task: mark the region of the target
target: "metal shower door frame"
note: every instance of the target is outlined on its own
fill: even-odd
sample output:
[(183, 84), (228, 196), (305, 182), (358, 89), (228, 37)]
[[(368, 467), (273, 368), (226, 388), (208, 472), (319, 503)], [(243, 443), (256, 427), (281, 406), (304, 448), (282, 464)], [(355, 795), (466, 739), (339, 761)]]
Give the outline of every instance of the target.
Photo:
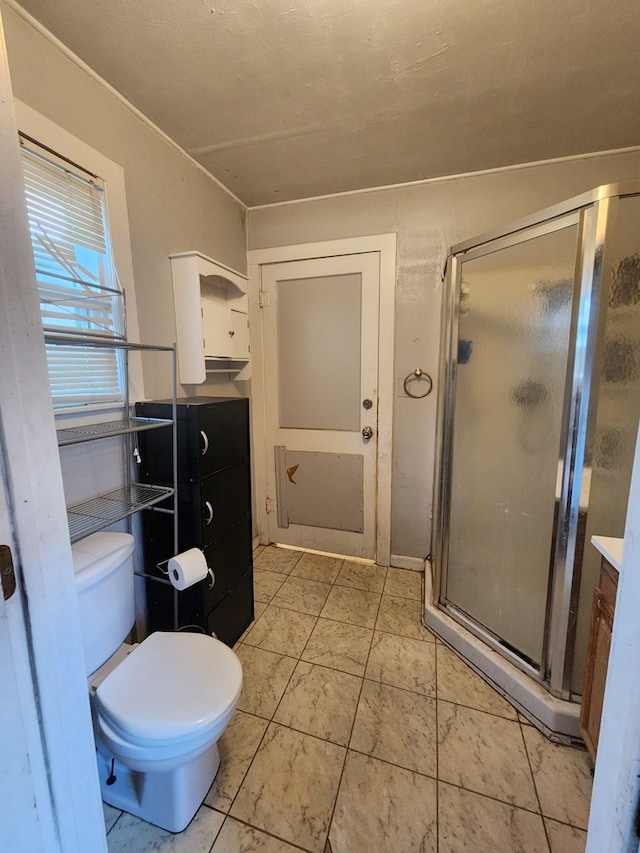
[[(607, 254), (607, 238), (615, 226), (618, 197), (640, 193), (640, 182), (624, 185), (608, 185), (537, 213), (496, 232), (491, 232), (453, 247), (447, 261), (442, 309), (440, 368), (440, 394), (438, 399), (436, 469), (434, 484), (432, 554), (434, 561), (436, 604), (462, 626), (558, 697), (569, 700), (581, 566), (576, 566), (576, 552), (580, 545), (578, 525), (581, 511), (580, 500), (584, 471), (591, 461), (597, 409), (597, 387), (592, 387), (591, 379), (600, 370), (606, 311), (599, 311), (600, 304), (607, 304), (611, 275)], [(575, 276), (559, 457), (562, 467), (562, 481), (555, 535), (555, 547), (548, 586), (541, 666), (536, 668), (500, 643), (495, 635), (446, 600), (451, 502), (451, 483), (457, 349), (461, 281), (464, 262), (570, 226), (578, 223)]]
[[(545, 643), (545, 680), (552, 695), (565, 699), (571, 699), (571, 679), (580, 588), (582, 561), (577, 559), (584, 543), (579, 530), (581, 512), (586, 522), (590, 497), (583, 485), (583, 478), (592, 461), (598, 407), (599, 383), (592, 380), (601, 374), (607, 311), (600, 308), (608, 305), (611, 283), (611, 263), (607, 248), (615, 228), (619, 198), (623, 192), (599, 198), (581, 212), (582, 223), (575, 281), (570, 344), (570, 361), (568, 365), (563, 418), (563, 441), (564, 459), (552, 575), (550, 584)], [(585, 505), (581, 505), (581, 497), (586, 497)]]

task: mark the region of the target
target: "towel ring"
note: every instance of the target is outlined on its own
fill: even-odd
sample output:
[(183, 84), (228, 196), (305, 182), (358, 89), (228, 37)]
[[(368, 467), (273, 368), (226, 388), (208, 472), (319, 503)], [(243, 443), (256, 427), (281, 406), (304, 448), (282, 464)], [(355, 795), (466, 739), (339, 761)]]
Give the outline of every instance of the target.
[[(428, 396), (431, 392), (433, 387), (433, 383), (430, 375), (419, 368), (417, 368), (404, 379), (403, 387), (406, 394), (410, 397), (416, 399), (420, 399)], [(424, 393), (413, 393), (410, 389), (411, 382), (420, 381), (423, 380), (427, 383)]]

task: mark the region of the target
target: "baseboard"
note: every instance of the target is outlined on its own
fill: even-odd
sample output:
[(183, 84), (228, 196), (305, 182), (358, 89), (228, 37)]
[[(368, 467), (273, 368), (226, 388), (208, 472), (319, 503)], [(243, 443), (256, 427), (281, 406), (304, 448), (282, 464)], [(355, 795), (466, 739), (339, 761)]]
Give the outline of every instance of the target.
[(407, 569), (415, 571), (423, 572), (425, 567), (425, 559), (417, 557), (396, 555), (392, 554), (390, 557), (390, 565), (393, 567)]

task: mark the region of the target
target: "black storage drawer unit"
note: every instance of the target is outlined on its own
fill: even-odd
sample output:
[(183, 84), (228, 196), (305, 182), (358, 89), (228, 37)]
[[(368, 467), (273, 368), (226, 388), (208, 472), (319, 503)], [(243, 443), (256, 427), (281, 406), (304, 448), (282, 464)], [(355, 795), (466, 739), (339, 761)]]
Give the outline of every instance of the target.
[[(146, 580), (148, 630), (172, 630), (174, 626), (174, 594), (177, 598), (179, 628), (213, 633), (232, 646), (253, 619), (252, 540), (248, 400), (241, 398), (192, 397), (178, 400), (177, 412), (178, 472), (178, 551), (193, 547), (202, 548), (213, 577), (175, 594), (173, 587), (154, 579), (164, 579), (158, 565), (173, 555), (173, 519), (164, 512), (150, 510), (143, 514), (145, 573), (152, 576)], [(173, 481), (171, 440), (166, 430), (152, 430), (140, 434), (142, 481), (169, 485)], [(136, 411), (139, 417), (158, 418), (171, 416), (171, 400), (137, 403)]]
[[(219, 470), (240, 461), (249, 459), (249, 433), (248, 400), (244, 398), (189, 397), (178, 400), (177, 413), (178, 455), (178, 482), (196, 482)], [(163, 478), (171, 477), (172, 448), (170, 431), (161, 430), (153, 438), (154, 452), (143, 460), (145, 469), (151, 479), (161, 482)], [(136, 404), (138, 416), (152, 418), (165, 418), (171, 416), (171, 400), (162, 400)]]

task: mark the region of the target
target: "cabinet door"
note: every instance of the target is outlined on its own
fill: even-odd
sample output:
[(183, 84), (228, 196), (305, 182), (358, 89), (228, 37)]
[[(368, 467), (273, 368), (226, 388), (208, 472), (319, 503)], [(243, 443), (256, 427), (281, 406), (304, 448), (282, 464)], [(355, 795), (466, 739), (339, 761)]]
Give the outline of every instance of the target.
[[(173, 480), (173, 438), (171, 429), (156, 429), (151, 431), (139, 433), (138, 440), (142, 463), (141, 468), (141, 476), (145, 482), (170, 485)], [(197, 473), (197, 467), (192, 458), (194, 452), (192, 446), (197, 447), (197, 440), (189, 437), (195, 428), (189, 420), (189, 406), (177, 405), (177, 449), (178, 483), (189, 482)], [(136, 415), (145, 418), (172, 419), (172, 404), (166, 401), (136, 402)]]
[(249, 338), (248, 315), (244, 312), (231, 310), (230, 314), (231, 324), (232, 352), (232, 359), (244, 360), (249, 358)]
[[(164, 631), (174, 631), (173, 619), (174, 609), (174, 588), (170, 585), (147, 579), (145, 585), (147, 609), (147, 629), (148, 633), (159, 630)], [(180, 629), (186, 630), (201, 631), (205, 630), (205, 582), (199, 582), (193, 586), (178, 593), (178, 625)]]
[(206, 608), (207, 612), (213, 609), (233, 588), (252, 565), (252, 545), (250, 516), (237, 524), (217, 541), (203, 549), (208, 567), (214, 572), (215, 582), (213, 586), (209, 586), (209, 581), (205, 581), (206, 595)]
[(243, 462), (232, 467), (216, 473), (201, 482), (201, 503), (203, 538), (205, 544), (209, 544), (221, 536), (244, 517), (250, 514), (250, 491), (248, 462)]
[(253, 572), (249, 569), (238, 583), (219, 603), (207, 616), (207, 633), (214, 633), (223, 642), (230, 646), (234, 645), (253, 620), (254, 616), (253, 595)]
[(600, 589), (596, 588), (593, 595), (593, 604), (589, 643), (581, 710), (581, 730), (591, 758), (595, 761), (600, 728), (613, 622), (613, 611), (604, 597)]
[[(218, 540), (203, 549), (207, 564), (215, 574), (215, 583), (211, 587), (209, 578), (177, 593), (179, 625), (206, 628), (206, 616), (229, 594), (252, 566), (251, 518), (247, 516)], [(166, 575), (156, 567), (156, 563), (166, 559), (172, 548), (171, 525), (167, 526), (165, 518), (147, 513), (149, 517), (145, 527), (145, 570), (159, 580), (147, 579), (146, 586), (148, 630), (173, 630), (173, 614), (174, 588), (165, 583)]]
[[(178, 479), (180, 483), (187, 483), (201, 478), (249, 457), (249, 407), (247, 398), (221, 400), (209, 403), (183, 403), (178, 405), (177, 414), (178, 449)], [(142, 473), (146, 481), (161, 483), (170, 482), (172, 477), (172, 437), (169, 428), (140, 433), (139, 441), (143, 464)], [(171, 418), (171, 405), (165, 402), (136, 403), (136, 412), (140, 417)]]
[(201, 277), (201, 312), (203, 345), (205, 357), (231, 357), (232, 345), (230, 311), (227, 301), (226, 287), (208, 278)]
[(245, 397), (237, 400), (229, 400), (211, 405), (191, 407), (194, 419), (191, 436), (192, 452), (197, 460), (199, 476), (203, 477), (223, 467), (227, 467), (249, 457), (249, 416), (248, 401)]

